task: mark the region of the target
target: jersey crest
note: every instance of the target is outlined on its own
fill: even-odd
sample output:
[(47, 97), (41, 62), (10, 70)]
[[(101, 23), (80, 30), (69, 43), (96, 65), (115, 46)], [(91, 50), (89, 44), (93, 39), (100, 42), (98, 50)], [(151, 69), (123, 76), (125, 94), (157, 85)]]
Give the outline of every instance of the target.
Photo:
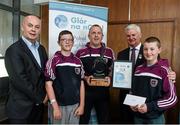
[(158, 83), (158, 80), (156, 79), (151, 79), (150, 82), (151, 87), (156, 87)]
[(78, 75), (79, 75), (81, 70), (80, 67), (76, 67), (75, 69), (75, 73)]

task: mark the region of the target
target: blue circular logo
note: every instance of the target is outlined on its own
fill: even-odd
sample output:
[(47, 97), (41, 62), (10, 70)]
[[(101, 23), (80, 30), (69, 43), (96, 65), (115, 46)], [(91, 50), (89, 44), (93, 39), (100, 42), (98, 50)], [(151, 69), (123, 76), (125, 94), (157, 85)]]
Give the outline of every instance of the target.
[(125, 79), (124, 74), (123, 74), (119, 72), (116, 73), (115, 81), (117, 82), (121, 81)]
[(56, 16), (56, 17), (54, 21), (55, 25), (59, 28), (65, 28), (67, 26), (68, 22), (67, 17), (63, 15), (60, 15)]

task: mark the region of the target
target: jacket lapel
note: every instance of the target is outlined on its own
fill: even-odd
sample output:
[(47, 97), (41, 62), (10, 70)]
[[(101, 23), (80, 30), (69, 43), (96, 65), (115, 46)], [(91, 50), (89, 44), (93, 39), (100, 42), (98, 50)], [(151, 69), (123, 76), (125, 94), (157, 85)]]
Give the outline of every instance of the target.
[[(32, 60), (33, 62), (40, 71), (41, 71), (41, 68), (36, 60), (34, 56), (28, 47), (22, 39), (23, 38), (20, 38), (20, 42), (22, 46), (22, 49), (24, 49), (24, 52), (27, 53)], [(41, 56), (40, 54), (40, 58), (41, 60)], [(39, 50), (38, 49), (38, 51), (39, 51)], [(42, 60), (41, 61), (42, 63)]]
[(41, 69), (44, 69), (44, 63), (45, 61), (42, 48), (43, 47), (39, 46), (38, 50), (40, 58), (41, 65)]
[[(129, 59), (130, 47), (127, 49), (126, 50), (124, 54), (124, 60), (129, 60), (127, 61), (131, 60)], [(128, 56), (127, 57), (127, 55), (128, 55)]]
[(139, 53), (137, 58), (136, 65), (137, 66), (142, 64), (145, 60), (143, 54), (143, 45), (141, 45)]

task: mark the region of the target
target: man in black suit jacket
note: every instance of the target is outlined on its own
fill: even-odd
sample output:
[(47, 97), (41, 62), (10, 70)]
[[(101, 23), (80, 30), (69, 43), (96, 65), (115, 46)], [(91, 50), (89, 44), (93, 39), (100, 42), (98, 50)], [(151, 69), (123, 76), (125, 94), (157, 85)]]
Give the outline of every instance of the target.
[(44, 88), (45, 83), (44, 70), (45, 64), (47, 60), (47, 55), (44, 47), (37, 42), (41, 29), (41, 21), (38, 17), (31, 15), (24, 17), (21, 28), (22, 32), (22, 36), (18, 41), (13, 44), (6, 50), (5, 59), (5, 66), (6, 66), (10, 81), (9, 94), (9, 98), (7, 104), (7, 113), (9, 118), (9, 122), (15, 124), (22, 123), (26, 124), (27, 123), (42, 123), (43, 109), (44, 107), (43, 102), (45, 102), (46, 93), (45, 92), (45, 86)]
[[(135, 24), (130, 24), (125, 28), (125, 32), (127, 39), (128, 45), (129, 47), (123, 50), (118, 53), (117, 60), (124, 60), (129, 61), (131, 60), (132, 48), (135, 48), (135, 63), (133, 71), (134, 71), (136, 67), (144, 63), (145, 61), (145, 59), (143, 53), (143, 45), (141, 43), (141, 37), (142, 35), (141, 30), (139, 26)], [(120, 116), (120, 123), (123, 124), (133, 124), (133, 113), (129, 106), (123, 104), (126, 94), (130, 93), (130, 90), (126, 89), (121, 89), (120, 92), (119, 96), (120, 108), (120, 112), (119, 110)], [(174, 71), (170, 71), (168, 75), (169, 79), (174, 81), (175, 83), (176, 73)]]
[[(144, 56), (143, 55), (143, 45), (141, 43), (141, 30), (139, 26), (135, 24), (130, 24), (125, 28), (125, 32), (127, 37), (127, 40), (129, 47), (119, 52), (117, 58), (119, 60), (129, 60), (130, 62), (131, 58), (132, 48), (135, 48), (135, 62), (134, 69), (138, 66), (142, 64), (145, 60)], [(129, 106), (123, 104), (123, 102), (125, 98), (126, 94), (128, 94), (130, 90), (126, 89), (124, 89), (120, 90), (119, 100), (120, 102), (120, 123), (125, 124), (132, 124), (133, 122), (133, 113), (130, 108)]]

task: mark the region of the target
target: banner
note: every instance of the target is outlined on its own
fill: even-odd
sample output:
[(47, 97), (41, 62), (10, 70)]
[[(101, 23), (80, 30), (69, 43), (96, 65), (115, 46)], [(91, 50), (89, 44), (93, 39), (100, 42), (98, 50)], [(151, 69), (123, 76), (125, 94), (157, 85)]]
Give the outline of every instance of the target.
[(59, 33), (63, 30), (68, 30), (72, 32), (74, 36), (74, 45), (71, 52), (75, 53), (79, 49), (83, 47), (89, 41), (88, 36), (89, 29), (93, 24), (97, 24), (101, 26), (103, 30), (104, 38), (103, 36), (103, 41), (106, 45), (107, 39), (107, 25), (108, 13), (108, 9), (104, 7), (95, 6), (91, 6), (87, 5), (70, 3), (64, 2), (49, 2), (49, 55), (50, 57), (57, 51), (61, 49), (57, 43)]

